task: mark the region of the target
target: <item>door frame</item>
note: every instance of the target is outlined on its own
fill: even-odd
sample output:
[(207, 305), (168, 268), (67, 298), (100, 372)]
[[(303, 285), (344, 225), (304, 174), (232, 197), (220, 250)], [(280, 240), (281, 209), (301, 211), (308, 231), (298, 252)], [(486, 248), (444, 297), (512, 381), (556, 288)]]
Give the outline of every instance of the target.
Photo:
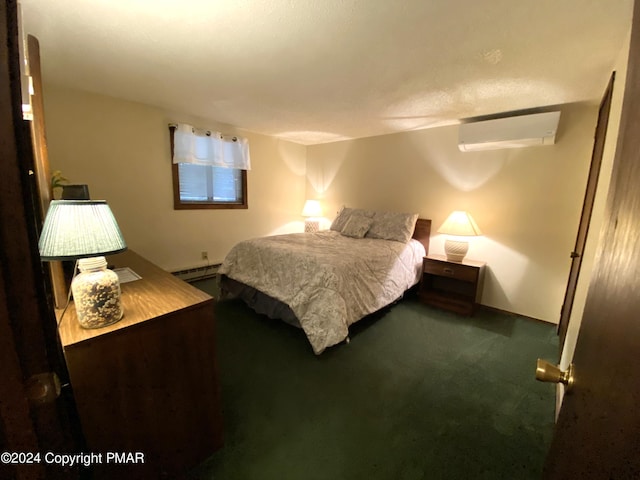
[(612, 73), (599, 107), (597, 122), (594, 135), (594, 142), (590, 166), (580, 219), (574, 248), (571, 254), (571, 264), (564, 298), (561, 310), (557, 331), (559, 338), (559, 359), (562, 354), (570, 320), (578, 282), (586, 243), (588, 236), (602, 162), (608, 126), (616, 72)]
[[(37, 246), (38, 226), (35, 203), (37, 188), (30, 173), (33, 169), (33, 146), (31, 136), (31, 124), (22, 118), (21, 75), (19, 49), (20, 35), (18, 23), (18, 8), (16, 0), (6, 0), (0, 4), (0, 80), (0, 177), (4, 181), (0, 193), (0, 274), (0, 362), (4, 370), (0, 378), (0, 438), (6, 451), (21, 452), (61, 452), (78, 450), (77, 431), (73, 425), (73, 410), (62, 397), (42, 396), (43, 392), (52, 385), (44, 378), (51, 379), (54, 372), (64, 379), (64, 363), (59, 346), (53, 308), (47, 300), (47, 286)], [(0, 478), (40, 479), (72, 478), (74, 472), (57, 466), (41, 464), (0, 464)]]

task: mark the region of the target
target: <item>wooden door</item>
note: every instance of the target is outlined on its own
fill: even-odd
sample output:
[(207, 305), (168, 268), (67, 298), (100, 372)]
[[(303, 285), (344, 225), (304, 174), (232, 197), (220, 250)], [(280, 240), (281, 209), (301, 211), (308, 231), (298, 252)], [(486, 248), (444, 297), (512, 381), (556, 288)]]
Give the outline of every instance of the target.
[(591, 162), (579, 225), (574, 249), (571, 253), (571, 264), (570, 271), (558, 326), (559, 344), (559, 355), (561, 355), (563, 348), (571, 314), (585, 246), (592, 214), (604, 148), (608, 123), (615, 76), (615, 72), (613, 72), (600, 105), (597, 123), (594, 138), (594, 143)]
[[(51, 372), (55, 372), (64, 379), (64, 365), (57, 347), (56, 325), (53, 310), (46, 301), (45, 280), (37, 248), (37, 230), (34, 185), (29, 173), (32, 166), (33, 155), (30, 124), (22, 119), (18, 46), (17, 7), (15, 0), (0, 2), (0, 117), (0, 176), (2, 183), (0, 190), (0, 301), (0, 430), (0, 452), (66, 452), (78, 450), (69, 414), (68, 404), (60, 397), (56, 398)], [(73, 472), (69, 469), (42, 463), (26, 464), (15, 464), (0, 462), (0, 478), (7, 479), (73, 478)]]
[(598, 254), (585, 306), (584, 314), (574, 355), (575, 379), (573, 390), (564, 397), (544, 472), (545, 479), (640, 479), (640, 369), (638, 363), (640, 352), (640, 74), (640, 12), (636, 1), (633, 23), (626, 88), (622, 112), (621, 124), (608, 201)]

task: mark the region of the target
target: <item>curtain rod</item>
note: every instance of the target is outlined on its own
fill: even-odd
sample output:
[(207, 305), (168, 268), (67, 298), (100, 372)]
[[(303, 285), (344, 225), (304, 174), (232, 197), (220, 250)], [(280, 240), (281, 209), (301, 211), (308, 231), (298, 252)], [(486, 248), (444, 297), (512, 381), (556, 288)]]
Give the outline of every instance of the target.
[[(234, 135), (222, 134), (223, 133), (219, 134), (222, 136), (231, 137), (231, 139), (233, 142), (237, 142), (238, 141), (238, 137)], [(177, 128), (179, 124), (175, 123), (169, 123), (168, 126), (170, 128)], [(210, 136), (212, 132), (210, 130), (206, 130), (202, 129), (203, 130), (206, 132), (207, 136)]]

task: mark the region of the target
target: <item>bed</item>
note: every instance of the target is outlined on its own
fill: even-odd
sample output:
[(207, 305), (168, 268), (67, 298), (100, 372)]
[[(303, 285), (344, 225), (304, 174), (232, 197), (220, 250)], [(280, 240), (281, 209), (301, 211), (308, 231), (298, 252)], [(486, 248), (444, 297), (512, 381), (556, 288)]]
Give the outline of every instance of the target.
[(219, 268), (222, 299), (240, 298), (257, 312), (279, 319), (303, 329), (315, 354), (319, 355), (327, 348), (349, 339), (349, 326), (361, 319), (400, 299), (406, 291), (419, 282), (423, 258), (428, 252), (431, 222), (416, 215), (343, 208), (331, 225), (329, 230), (312, 233), (297, 233), (264, 237), (242, 241), (233, 247)]

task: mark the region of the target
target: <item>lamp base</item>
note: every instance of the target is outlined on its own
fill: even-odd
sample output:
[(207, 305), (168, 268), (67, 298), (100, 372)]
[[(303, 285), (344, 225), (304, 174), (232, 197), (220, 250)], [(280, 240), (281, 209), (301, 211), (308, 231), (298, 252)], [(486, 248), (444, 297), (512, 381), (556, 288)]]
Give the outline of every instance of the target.
[(466, 255), (468, 251), (468, 243), (469, 242), (465, 241), (446, 239), (445, 242), (445, 252), (447, 260), (451, 262), (461, 263)]
[(305, 233), (315, 233), (319, 231), (319, 223), (321, 223), (317, 220), (305, 220)]

